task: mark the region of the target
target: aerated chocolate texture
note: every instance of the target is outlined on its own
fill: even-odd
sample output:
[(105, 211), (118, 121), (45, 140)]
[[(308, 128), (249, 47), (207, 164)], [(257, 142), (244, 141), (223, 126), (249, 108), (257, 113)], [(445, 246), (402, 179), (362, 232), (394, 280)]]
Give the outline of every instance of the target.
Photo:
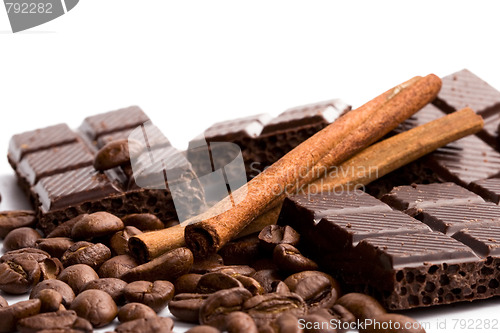
[[(500, 209), (497, 205), (485, 202), (477, 195), (454, 184), (438, 184), (407, 186), (395, 189), (382, 199), (394, 207), (416, 216), (414, 218), (383, 203), (363, 192), (337, 193), (293, 196), (286, 199), (279, 220), (279, 224), (289, 224), (301, 233), (302, 241), (310, 247), (318, 262), (346, 284), (348, 289), (369, 293), (381, 300), (386, 308), (395, 310), (487, 298), (500, 294), (500, 245)], [(349, 208), (344, 202), (353, 202), (354, 196), (356, 204)], [(337, 204), (345, 208), (338, 210)]]
[[(60, 223), (83, 213), (89, 213), (103, 210), (121, 216), (132, 213), (155, 213), (165, 224), (178, 219), (170, 191), (162, 170), (165, 166), (174, 175), (178, 175), (178, 179), (189, 180), (196, 178), (188, 162), (179, 162), (179, 153), (155, 127), (148, 131), (147, 150), (138, 157), (139, 168), (132, 174), (130, 164), (100, 172), (93, 168), (95, 153), (106, 144), (116, 140), (127, 139), (134, 129), (150, 120), (139, 107), (130, 107), (86, 118), (78, 131), (72, 131), (65, 123), (16, 135), (11, 139), (8, 155), (9, 162), (15, 170), (20, 184), (31, 200), (36, 209), (40, 228), (47, 233)], [(201, 187), (194, 186), (185, 196), (185, 207), (189, 211), (189, 204), (196, 208), (204, 205)], [(138, 177), (149, 181), (148, 185), (161, 185), (156, 189), (145, 189), (135, 184)], [(152, 151), (156, 152), (155, 157), (159, 162), (151, 163), (148, 155)]]
[[(188, 153), (188, 157), (198, 175), (203, 175), (210, 172), (206, 160), (209, 156), (209, 149), (205, 146), (215, 142), (231, 142), (237, 144), (241, 150), (248, 178), (252, 178), (311, 136), (328, 125), (344, 113), (352, 108), (340, 100), (336, 99), (328, 101), (298, 107), (287, 110), (273, 119), (268, 115), (264, 114), (217, 123), (208, 128), (204, 133), (190, 142)], [(213, 161), (218, 165), (225, 165), (236, 157), (238, 150), (216, 157), (220, 161)]]

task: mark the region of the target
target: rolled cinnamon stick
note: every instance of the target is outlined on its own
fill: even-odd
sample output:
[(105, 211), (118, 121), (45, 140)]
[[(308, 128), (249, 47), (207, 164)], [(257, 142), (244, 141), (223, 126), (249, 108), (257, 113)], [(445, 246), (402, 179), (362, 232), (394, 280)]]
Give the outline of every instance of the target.
[(380, 108), (374, 109), (359, 108), (346, 114), (333, 123), (311, 137), (298, 146), (230, 196), (222, 201), (216, 208), (219, 214), (187, 226), (185, 230), (185, 238), (186, 244), (196, 256), (202, 257), (218, 251), (221, 247), (234, 237), (252, 221), (263, 213), (271, 202), (282, 197), (287, 187), (313, 180), (315, 175), (310, 172), (318, 162), (328, 154), (333, 154), (327, 160), (334, 165), (339, 164), (357, 152), (375, 141), (393, 129), (401, 122), (409, 117), (435, 98), (441, 87), (441, 80), (436, 76), (432, 74), (422, 78), (416, 79), (408, 88), (395, 87), (393, 94)]

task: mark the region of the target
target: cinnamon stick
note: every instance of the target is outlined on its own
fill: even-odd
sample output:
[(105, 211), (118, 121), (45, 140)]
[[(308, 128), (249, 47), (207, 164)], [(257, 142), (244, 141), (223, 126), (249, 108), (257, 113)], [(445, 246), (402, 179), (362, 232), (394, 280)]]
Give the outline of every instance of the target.
[(186, 245), (192, 250), (195, 255), (202, 257), (217, 251), (240, 232), (252, 221), (263, 213), (271, 202), (284, 196), (285, 189), (301, 182), (313, 180), (315, 176), (311, 171), (317, 163), (335, 148), (334, 152), (328, 161), (335, 165), (340, 163), (381, 137), (394, 128), (402, 121), (409, 117), (435, 98), (441, 86), (441, 80), (436, 76), (432, 74), (422, 78), (415, 79), (410, 86), (405, 88), (397, 87), (393, 90), (394, 96), (389, 97), (386, 102), (376, 109), (359, 108), (346, 114), (333, 123), (311, 137), (305, 141), (234, 193), (215, 206), (215, 210), (218, 214), (196, 223), (187, 225), (185, 232)]

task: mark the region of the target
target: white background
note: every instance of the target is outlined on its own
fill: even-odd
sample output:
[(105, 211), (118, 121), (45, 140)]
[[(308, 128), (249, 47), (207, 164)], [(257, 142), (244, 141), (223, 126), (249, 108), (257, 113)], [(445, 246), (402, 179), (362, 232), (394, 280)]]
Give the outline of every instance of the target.
[[(499, 3), (494, 1), (465, 2), (461, 1), (353, 1), (342, 3), (331, 1), (181, 1), (82, 0), (73, 10), (56, 20), (22, 33), (12, 34), (5, 11), (0, 7), (0, 144), (5, 156), (9, 137), (16, 133), (65, 121), (73, 127), (78, 126), (85, 116), (135, 104), (140, 105), (178, 148), (186, 148), (188, 140), (216, 121), (260, 113), (277, 114), (289, 107), (339, 97), (356, 107), (383, 91), (413, 76), (434, 73), (441, 77), (466, 67), (500, 90)], [(409, 313), (419, 319), (431, 321), (429, 332), (444, 332), (435, 328), (438, 321), (447, 319), (447, 332), (468, 330), (453, 330), (453, 319), (499, 319), (500, 299), (461, 305), (420, 310)], [(6, 192), (12, 190), (13, 176), (4, 157), (0, 161), (2, 209), (22, 207), (23, 203)]]

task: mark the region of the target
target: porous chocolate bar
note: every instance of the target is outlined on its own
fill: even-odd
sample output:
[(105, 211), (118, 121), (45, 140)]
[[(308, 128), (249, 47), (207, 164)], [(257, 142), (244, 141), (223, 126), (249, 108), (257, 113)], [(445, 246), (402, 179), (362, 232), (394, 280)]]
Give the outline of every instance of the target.
[[(466, 230), (478, 230), (479, 226), (486, 225), (496, 229), (500, 224), (500, 220), (479, 207), (487, 206), (498, 213), (499, 207), (454, 184), (431, 184), (395, 189), (385, 201), (404, 211), (425, 211), (429, 209), (448, 211), (447, 207), (452, 207), (465, 214), (470, 207), (468, 215), (455, 214), (454, 231), (448, 234), (434, 230), (427, 224), (398, 210), (393, 210), (385, 203), (361, 191), (289, 196), (285, 199), (278, 223), (290, 225), (301, 233), (301, 243), (319, 263), (342, 281), (346, 289), (370, 293), (381, 301), (387, 309), (397, 310), (487, 298), (500, 294), (498, 286), (500, 275), (498, 268), (500, 258), (492, 244), (500, 240), (497, 233), (492, 233), (493, 241), (478, 234), (474, 236)], [(468, 237), (455, 237), (464, 232)]]
[[(204, 204), (203, 194), (190, 165), (180, 152), (171, 146), (169, 142), (138, 107), (130, 107), (85, 118), (78, 131), (73, 131), (63, 124), (15, 135), (12, 139), (9, 148), (9, 160), (16, 172), (19, 182), (32, 201), (37, 213), (40, 228), (48, 233), (58, 224), (79, 214), (103, 210), (121, 216), (132, 213), (154, 213), (167, 224), (177, 221), (176, 204), (180, 205), (179, 211), (196, 213)], [(147, 129), (143, 153), (137, 157), (134, 171), (130, 164), (125, 165), (101, 172), (94, 169), (93, 164), (97, 150), (112, 141), (128, 138), (138, 127), (139, 139)], [(179, 182), (190, 183), (189, 188), (184, 187), (185, 193), (173, 185)], [(176, 197), (185, 199), (174, 202), (170, 188), (177, 188)]]
[[(294, 108), (285, 111), (274, 119), (268, 115), (260, 115), (216, 123), (210, 127), (201, 135), (190, 142), (188, 152), (188, 157), (198, 175), (202, 175), (212, 172), (205, 161), (210, 158), (210, 144), (217, 142), (232, 142), (239, 146), (245, 165), (247, 176), (250, 179), (269, 166), (305, 140), (332, 122), (344, 113), (350, 110), (350, 107), (338, 99), (327, 101)], [(220, 160), (215, 164), (225, 165), (234, 159), (240, 151), (236, 150), (216, 157)]]

